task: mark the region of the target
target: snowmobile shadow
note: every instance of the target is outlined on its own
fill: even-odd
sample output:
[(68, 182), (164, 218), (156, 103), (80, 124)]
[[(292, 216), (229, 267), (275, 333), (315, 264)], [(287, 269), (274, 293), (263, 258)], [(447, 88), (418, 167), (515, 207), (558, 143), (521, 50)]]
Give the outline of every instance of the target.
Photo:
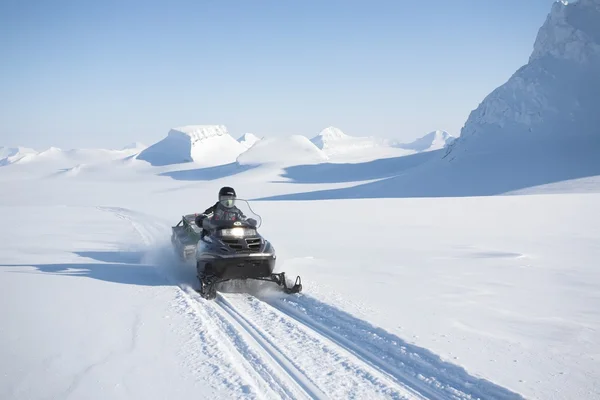
[[(408, 343), (399, 337), (335, 307), (303, 294), (293, 295), (263, 294), (256, 297), (312, 330), (325, 337), (354, 354), (364, 361), (387, 373), (396, 379), (418, 390), (422, 389), (426, 394), (431, 383), (439, 386), (450, 397), (456, 396), (455, 389), (477, 398), (500, 399), (523, 399), (522, 396), (485, 379), (472, 376), (462, 367), (443, 360), (437, 355), (427, 349)], [(433, 396), (437, 397), (441, 394), (436, 390)]]
[[(11, 271), (12, 273), (35, 274), (43, 273), (57, 276), (78, 277), (90, 278), (113, 283), (144, 286), (158, 286), (169, 285), (166, 280), (157, 274), (153, 266), (141, 264), (113, 263), (106, 263), (72, 263), (50, 264), (36, 264), (0, 265), (0, 267), (15, 268), (22, 268), (22, 270)], [(30, 271), (31, 266), (38, 271)]]

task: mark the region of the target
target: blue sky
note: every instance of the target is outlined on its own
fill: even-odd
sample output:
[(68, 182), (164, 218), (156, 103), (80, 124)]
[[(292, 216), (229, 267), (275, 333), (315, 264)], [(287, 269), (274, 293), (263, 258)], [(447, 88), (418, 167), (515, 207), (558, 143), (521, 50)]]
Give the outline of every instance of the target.
[(538, 30), (550, 10), (553, 0), (503, 0), (355, 1), (351, 0), (253, 1), (99, 1), (1, 1), (0, 10), (0, 146), (59, 147), (121, 147), (136, 140), (149, 144), (161, 139), (171, 127), (193, 124), (225, 124), (236, 138), (247, 131), (263, 136), (294, 134), (313, 135), (333, 124), (351, 135), (373, 135), (410, 140), (439, 128), (457, 135), (469, 114), (489, 92), (506, 81), (515, 70), (527, 62)]

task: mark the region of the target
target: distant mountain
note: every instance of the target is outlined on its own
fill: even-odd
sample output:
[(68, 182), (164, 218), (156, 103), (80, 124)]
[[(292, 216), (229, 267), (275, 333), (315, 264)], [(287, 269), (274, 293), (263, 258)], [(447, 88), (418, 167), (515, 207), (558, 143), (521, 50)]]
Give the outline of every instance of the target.
[(238, 157), (237, 161), (241, 165), (276, 164), (281, 165), (290, 165), (311, 164), (326, 161), (328, 158), (324, 152), (318, 148), (307, 138), (301, 135), (292, 135), (290, 136), (267, 138), (261, 140), (255, 144), (249, 149)]
[(317, 135), (311, 139), (311, 142), (329, 156), (334, 155), (342, 154), (350, 152), (358, 151), (377, 146), (384, 145), (385, 142), (381, 139), (370, 137), (357, 137), (348, 135), (338, 128), (330, 126), (330, 127), (324, 129)]
[(39, 152), (32, 149), (20, 147), (18, 148), (6, 148), (0, 147), (0, 167), (5, 167), (11, 165), (31, 165), (39, 165), (39, 170), (48, 172), (57, 169), (67, 169), (78, 165), (77, 172), (85, 166), (107, 163), (120, 160), (126, 160), (138, 153), (139, 149), (112, 150), (108, 149), (72, 149), (66, 150), (55, 147), (48, 148)]
[(145, 149), (136, 158), (145, 161), (154, 166), (160, 166), (192, 162), (216, 165), (234, 162), (237, 156), (247, 149), (230, 135), (224, 125), (191, 125), (172, 129), (168, 133), (167, 137)]

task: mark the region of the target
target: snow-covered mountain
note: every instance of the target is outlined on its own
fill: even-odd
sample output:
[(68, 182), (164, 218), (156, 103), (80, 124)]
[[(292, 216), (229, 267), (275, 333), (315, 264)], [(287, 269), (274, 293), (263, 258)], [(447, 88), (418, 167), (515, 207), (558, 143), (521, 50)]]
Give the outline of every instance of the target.
[(329, 157), (333, 160), (353, 162), (373, 160), (381, 158), (397, 157), (416, 153), (437, 150), (445, 147), (455, 139), (455, 138), (444, 131), (438, 131), (432, 132), (410, 143), (402, 143), (396, 140), (381, 138), (373, 136), (363, 137), (357, 137), (348, 135), (338, 128), (334, 127), (328, 127), (323, 130), (317, 135), (310, 140)]
[(329, 156), (343, 154), (351, 152), (359, 151), (373, 147), (383, 145), (384, 141), (380, 139), (371, 137), (357, 137), (348, 135), (338, 128), (331, 126), (324, 129), (317, 135), (311, 139), (311, 142)]
[(251, 133), (246, 133), (239, 138), (238, 137), (238, 142), (244, 146), (244, 147), (249, 148), (251, 147), (257, 142), (262, 139), (257, 136)]
[(237, 162), (241, 165), (252, 165), (267, 164), (290, 165), (312, 164), (322, 162), (328, 159), (327, 155), (313, 144), (307, 137), (300, 135), (290, 135), (290, 136), (266, 138), (257, 142), (249, 149), (237, 158)]
[(154, 166), (158, 166), (191, 162), (209, 165), (216, 165), (234, 162), (238, 155), (245, 151), (245, 147), (229, 135), (226, 127), (222, 125), (190, 125), (169, 130), (167, 137), (145, 149), (136, 158), (145, 161)]
[(82, 149), (72, 149), (66, 150), (56, 147), (51, 147), (41, 151), (22, 147), (14, 148), (4, 148), (0, 147), (0, 166), (18, 165), (41, 164), (45, 165), (50, 170), (53, 168), (67, 168), (73, 166), (86, 164), (87, 165), (109, 162), (130, 157), (138, 153), (142, 149), (138, 148), (130, 148), (119, 150), (86, 148)]
[(400, 143), (395, 146), (409, 150), (413, 150), (417, 152), (423, 152), (437, 150), (441, 149), (447, 146), (455, 140), (456, 138), (445, 131), (437, 130), (428, 134), (412, 142), (408, 143)]
[(20, 160), (28, 158), (37, 153), (34, 149), (23, 147), (9, 148), (0, 146), (0, 166), (8, 165), (19, 161)]
[[(476, 110), (471, 113), (461, 133), (461, 137), (448, 148), (448, 159), (467, 157), (475, 154), (509, 152), (542, 146), (547, 149), (550, 163), (552, 158), (551, 153), (564, 153), (564, 148), (587, 148), (599, 145), (600, 113), (598, 107), (600, 100), (600, 6), (600, 0), (582, 0), (572, 4), (555, 2), (546, 21), (539, 31), (529, 62), (521, 68), (503, 85), (486, 97)], [(573, 158), (572, 162), (581, 162), (580, 158)]]

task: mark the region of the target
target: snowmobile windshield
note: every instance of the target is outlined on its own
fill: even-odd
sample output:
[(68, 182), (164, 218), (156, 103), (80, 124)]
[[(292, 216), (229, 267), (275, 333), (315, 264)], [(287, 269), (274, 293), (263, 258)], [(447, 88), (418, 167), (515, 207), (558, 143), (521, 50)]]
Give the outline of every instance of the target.
[(221, 199), (211, 219), (211, 223), (218, 225), (225, 225), (232, 222), (244, 222), (255, 228), (259, 228), (262, 223), (262, 218), (253, 211), (248, 201), (243, 199), (226, 197)]

